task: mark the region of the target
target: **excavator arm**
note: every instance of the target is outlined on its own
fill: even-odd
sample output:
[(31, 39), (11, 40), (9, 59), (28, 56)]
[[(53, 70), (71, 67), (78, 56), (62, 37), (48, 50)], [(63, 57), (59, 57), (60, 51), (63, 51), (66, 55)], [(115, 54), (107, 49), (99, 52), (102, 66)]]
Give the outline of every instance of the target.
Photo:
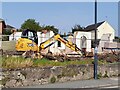
[(62, 38), (62, 36), (61, 38), (59, 34), (57, 37), (57, 40), (61, 42), (71, 49), (71, 50), (76, 51), (82, 51), (76, 46), (77, 45), (67, 40)]
[(56, 42), (55, 36), (52, 37), (45, 41), (40, 44), (39, 49), (39, 50), (46, 49), (48, 47), (49, 47)]
[(59, 41), (66, 45), (68, 47), (72, 50), (75, 51), (81, 55), (82, 55), (81, 51), (77, 46), (77, 45), (67, 40), (62, 38), (59, 34), (58, 34), (54, 36), (44, 42), (41, 43), (39, 48), (40, 50), (45, 49), (53, 44), (57, 41)]

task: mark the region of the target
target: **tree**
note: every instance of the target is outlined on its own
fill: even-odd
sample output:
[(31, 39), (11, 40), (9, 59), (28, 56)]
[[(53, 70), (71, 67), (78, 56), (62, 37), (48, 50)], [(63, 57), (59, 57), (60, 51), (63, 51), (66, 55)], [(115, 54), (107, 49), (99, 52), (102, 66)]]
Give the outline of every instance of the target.
[(46, 26), (42, 26), (41, 30), (45, 30), (52, 31), (56, 34), (57, 34), (59, 30), (52, 25), (53, 26), (48, 25)]
[(53, 26), (48, 25), (44, 26), (46, 25), (40, 26), (38, 21), (37, 23), (35, 20), (36, 19), (28, 19), (21, 25), (21, 29), (18, 31), (22, 31), (24, 29), (29, 29), (39, 31), (46, 30), (50, 31), (50, 30), (54, 32), (54, 33), (58, 33), (58, 29), (56, 28), (52, 25)]
[(11, 29), (4, 29), (3, 31), (3, 35), (8, 35), (12, 34)]
[(75, 25), (74, 27), (73, 25), (72, 32), (73, 33), (76, 31), (80, 31), (85, 29), (86, 28), (79, 25)]
[[(3, 35), (8, 35), (12, 34), (11, 31), (11, 29), (4, 29), (3, 31)], [(2, 36), (2, 41), (8, 41), (9, 40), (9, 36)]]
[(13, 32), (14, 30), (14, 33), (17, 29), (14, 27), (10, 25), (6, 25), (5, 29), (4, 27), (2, 34), (5, 36), (2, 36), (2, 40), (4, 41), (8, 41), (9, 39), (9, 34), (10, 36)]
[(21, 26), (21, 30), (24, 29), (31, 29), (32, 30), (39, 31), (41, 27), (39, 26), (39, 22), (36, 22), (35, 19), (27, 19)]

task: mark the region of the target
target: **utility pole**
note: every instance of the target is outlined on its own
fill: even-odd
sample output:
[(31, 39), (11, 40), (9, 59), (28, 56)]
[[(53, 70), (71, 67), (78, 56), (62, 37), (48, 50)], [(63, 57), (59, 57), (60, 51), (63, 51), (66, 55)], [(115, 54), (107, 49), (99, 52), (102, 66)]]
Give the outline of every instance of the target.
[(97, 79), (97, 68), (98, 60), (97, 53), (98, 49), (97, 44), (97, 0), (95, 0), (95, 42), (94, 55), (94, 79)]

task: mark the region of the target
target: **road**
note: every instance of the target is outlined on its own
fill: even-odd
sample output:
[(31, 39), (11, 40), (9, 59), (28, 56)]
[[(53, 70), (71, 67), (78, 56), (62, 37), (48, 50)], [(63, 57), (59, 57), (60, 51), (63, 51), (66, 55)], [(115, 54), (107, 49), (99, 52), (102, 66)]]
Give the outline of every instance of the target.
[(62, 88), (62, 90), (64, 90), (64, 88), (69, 88), (77, 90), (75, 89), (80, 88), (101, 88), (99, 89), (104, 88), (118, 88), (118, 78), (103, 78), (105, 79), (101, 79), (95, 80), (93, 79), (89, 80), (85, 80), (75, 81), (71, 81), (62, 83), (58, 83), (43, 85), (39, 85), (35, 86), (23, 87), (26, 88)]

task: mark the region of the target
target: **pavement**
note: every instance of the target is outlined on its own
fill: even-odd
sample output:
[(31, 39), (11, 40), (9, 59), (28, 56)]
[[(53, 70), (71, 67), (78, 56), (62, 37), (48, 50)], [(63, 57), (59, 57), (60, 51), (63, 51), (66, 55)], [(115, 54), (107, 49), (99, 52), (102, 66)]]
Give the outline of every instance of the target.
[[(45, 88), (43, 89), (48, 88), (53, 88), (51, 89), (57, 88), (62, 88), (62, 90), (66, 90), (66, 88), (70, 88), (70, 90), (76, 90), (78, 88), (101, 88), (99, 89), (106, 88), (119, 88), (118, 90), (120, 90), (120, 87), (119, 87), (118, 82), (120, 78), (116, 77), (112, 78), (106, 78), (94, 80), (95, 79), (87, 80), (82, 80), (76, 81), (72, 81), (61, 83), (48, 84), (44, 85), (31, 86), (25, 87), (23, 88)], [(60, 89), (56, 89), (58, 90)]]

